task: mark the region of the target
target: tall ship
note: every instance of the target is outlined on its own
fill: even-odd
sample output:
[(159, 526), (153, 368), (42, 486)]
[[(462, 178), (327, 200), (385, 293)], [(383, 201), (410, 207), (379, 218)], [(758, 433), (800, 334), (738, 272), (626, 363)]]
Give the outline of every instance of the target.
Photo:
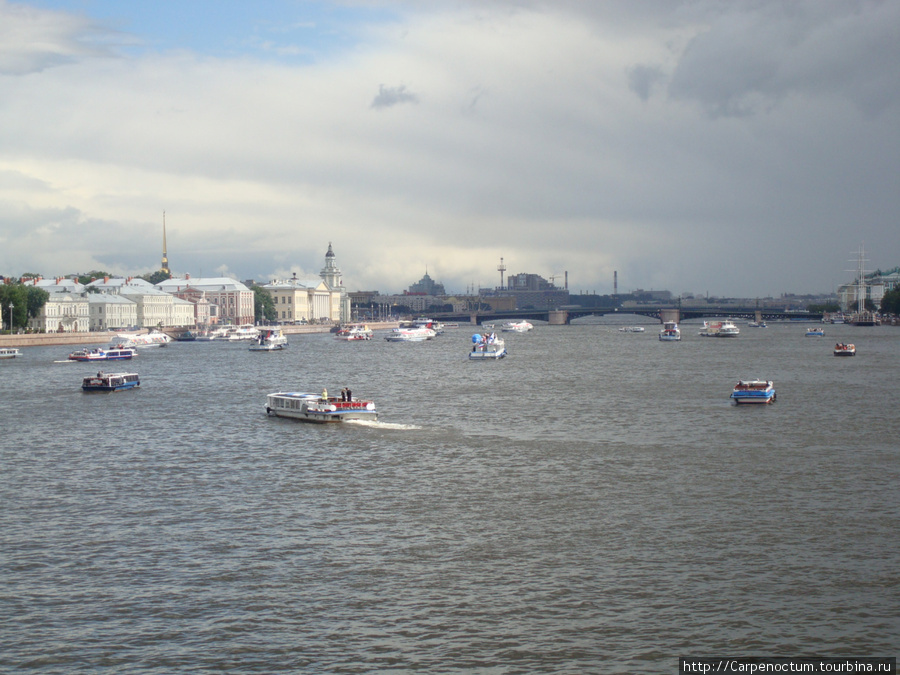
[(875, 313), (866, 309), (865, 302), (868, 294), (866, 280), (866, 272), (864, 268), (864, 248), (861, 246), (858, 253), (856, 275), (855, 292), (857, 303), (857, 308), (850, 318), (849, 323), (856, 326), (874, 326), (878, 324), (878, 319)]

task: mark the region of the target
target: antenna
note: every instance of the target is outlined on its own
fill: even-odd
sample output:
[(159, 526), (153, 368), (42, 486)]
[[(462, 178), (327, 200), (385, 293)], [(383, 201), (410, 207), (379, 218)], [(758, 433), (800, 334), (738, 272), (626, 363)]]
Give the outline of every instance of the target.
[(500, 290), (504, 290), (504, 273), (507, 269), (504, 263), (504, 260), (501, 256), (500, 263), (497, 268), (500, 273)]

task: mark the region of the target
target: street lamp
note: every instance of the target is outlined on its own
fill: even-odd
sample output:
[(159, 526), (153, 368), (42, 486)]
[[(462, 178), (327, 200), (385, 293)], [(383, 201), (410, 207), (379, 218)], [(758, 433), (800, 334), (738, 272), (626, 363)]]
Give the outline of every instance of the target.
[(13, 331), (13, 314), (14, 304), (10, 301), (9, 308), (10, 317), (9, 324), (9, 331), (11, 335)]

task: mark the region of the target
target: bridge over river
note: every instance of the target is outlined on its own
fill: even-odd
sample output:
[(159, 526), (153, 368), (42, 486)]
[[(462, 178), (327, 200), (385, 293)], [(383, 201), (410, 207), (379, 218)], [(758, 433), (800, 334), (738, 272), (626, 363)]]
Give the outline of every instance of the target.
[(640, 315), (654, 318), (660, 321), (682, 321), (688, 319), (719, 318), (748, 319), (771, 321), (793, 320), (800, 321), (821, 321), (823, 314), (819, 312), (795, 311), (781, 311), (754, 307), (718, 306), (711, 305), (704, 307), (693, 307), (687, 308), (655, 306), (621, 308), (607, 307), (581, 308), (569, 307), (563, 309), (541, 310), (483, 311), (472, 313), (440, 313), (432, 315), (435, 320), (445, 323), (469, 323), (476, 326), (485, 323), (500, 323), (519, 320), (542, 321), (554, 325), (566, 325), (577, 319), (590, 316), (621, 315)]

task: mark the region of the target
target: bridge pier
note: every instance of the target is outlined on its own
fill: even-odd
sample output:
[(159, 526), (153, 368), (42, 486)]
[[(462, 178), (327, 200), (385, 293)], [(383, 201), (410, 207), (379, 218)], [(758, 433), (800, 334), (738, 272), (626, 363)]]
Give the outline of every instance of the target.
[(548, 321), (549, 325), (564, 325), (568, 323), (568, 312), (564, 310), (552, 310), (548, 312)]
[(680, 321), (680, 310), (677, 308), (669, 308), (665, 309), (660, 309), (659, 312), (660, 323), (671, 322), (671, 321), (678, 322)]

